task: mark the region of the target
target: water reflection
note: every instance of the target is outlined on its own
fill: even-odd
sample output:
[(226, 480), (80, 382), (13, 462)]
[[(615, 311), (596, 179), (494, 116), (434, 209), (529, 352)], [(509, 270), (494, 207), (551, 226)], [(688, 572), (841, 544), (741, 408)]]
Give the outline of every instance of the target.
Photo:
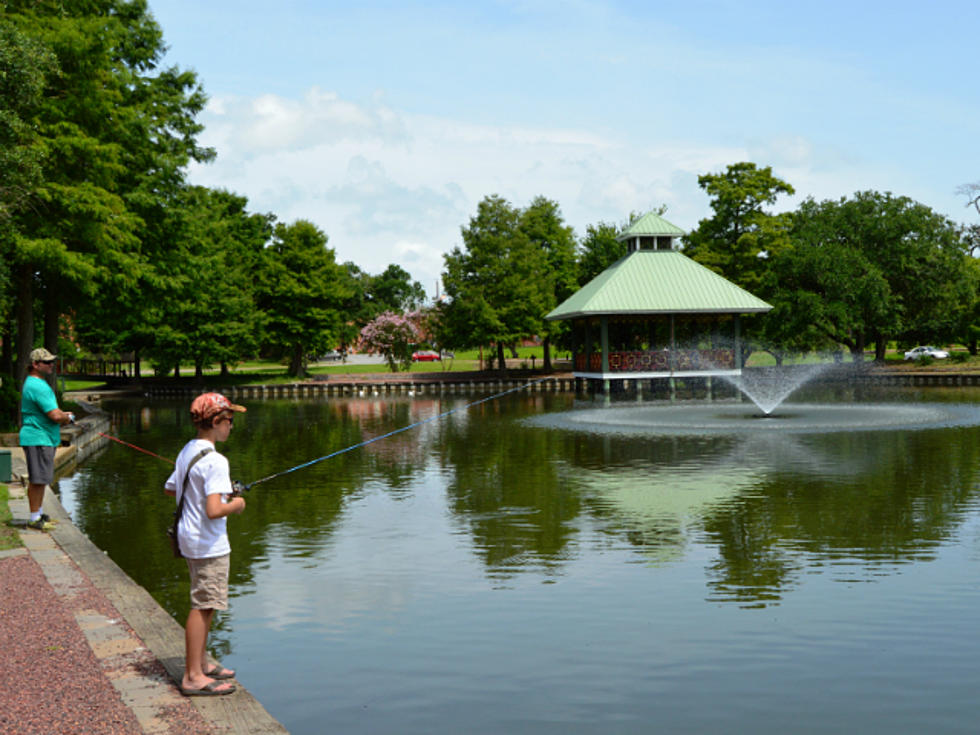
[[(443, 496), (453, 534), (463, 537), (490, 577), (500, 580), (528, 569), (554, 576), (580, 547), (584, 523), (641, 551), (648, 560), (660, 563), (681, 557), (692, 539), (715, 546), (718, 557), (707, 570), (711, 600), (772, 601), (816, 563), (847, 557), (875, 567), (929, 558), (932, 547), (950, 534), (974, 499), (977, 450), (969, 429), (806, 434), (763, 432), (724, 436), (645, 436), (582, 433), (580, 418), (574, 432), (523, 424), (520, 417), (567, 408), (569, 399), (539, 396), (526, 400), (483, 404), (260, 485), (248, 495), (249, 511), (230, 525), (237, 560), (234, 584), (241, 590), (253, 589), (252, 570), (277, 558), (300, 561), (300, 568), (316, 568), (328, 552), (350, 506), (382, 493), (398, 506), (425, 492)], [(367, 400), (309, 402), (264, 402), (245, 415), (226, 448), (235, 476), (248, 481), (443, 413), (460, 401), (431, 399)], [(175, 613), (180, 606), (182, 578), (160, 549), (146, 548), (167, 512), (168, 501), (157, 491), (170, 467), (112, 446), (70, 481), (71, 507), (79, 524), (137, 578), (159, 579), (157, 593)], [(121, 402), (112, 407), (119, 436), (163, 456), (174, 456), (191, 430), (182, 405), (144, 405)]]

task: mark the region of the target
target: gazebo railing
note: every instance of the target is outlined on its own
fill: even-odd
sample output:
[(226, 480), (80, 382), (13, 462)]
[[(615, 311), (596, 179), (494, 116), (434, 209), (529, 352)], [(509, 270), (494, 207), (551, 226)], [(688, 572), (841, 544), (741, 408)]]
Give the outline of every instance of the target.
[[(735, 369), (735, 352), (729, 348), (714, 348), (712, 349), (690, 349), (641, 351), (610, 351), (608, 363), (610, 373), (677, 372), (711, 370), (722, 369)], [(597, 353), (575, 355), (575, 370), (581, 372), (602, 372), (602, 353)]]

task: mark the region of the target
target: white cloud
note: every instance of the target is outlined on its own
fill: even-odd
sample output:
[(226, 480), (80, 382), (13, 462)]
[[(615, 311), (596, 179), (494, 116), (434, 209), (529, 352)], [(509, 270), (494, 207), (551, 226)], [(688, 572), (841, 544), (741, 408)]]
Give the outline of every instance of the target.
[(460, 243), (460, 233), (483, 197), (496, 193), (522, 207), (541, 194), (558, 202), (568, 223), (581, 235), (587, 225), (602, 221), (621, 223), (629, 214), (667, 204), (669, 220), (688, 230), (709, 213), (708, 198), (696, 184), (699, 174), (723, 171), (731, 163), (747, 159), (768, 166), (797, 189), (798, 195), (780, 202), (787, 209), (803, 197), (834, 198), (865, 188), (895, 189), (894, 171), (874, 168), (846, 149), (822, 146), (798, 133), (751, 140), (744, 146), (709, 145), (690, 140), (664, 140), (640, 145), (607, 134), (561, 126), (485, 125), (441, 116), (413, 114), (387, 106), (380, 95), (365, 103), (356, 103), (314, 86), (298, 99), (265, 94), (252, 98), (218, 98), (208, 106), (202, 142), (217, 149), (217, 162), (192, 168), (191, 180), (204, 185), (229, 188), (248, 197), (252, 211), (272, 212), (282, 221), (311, 220), (327, 233), (340, 261), (352, 261), (371, 274), (383, 271), (391, 262), (400, 264), (433, 295), (445, 254)]

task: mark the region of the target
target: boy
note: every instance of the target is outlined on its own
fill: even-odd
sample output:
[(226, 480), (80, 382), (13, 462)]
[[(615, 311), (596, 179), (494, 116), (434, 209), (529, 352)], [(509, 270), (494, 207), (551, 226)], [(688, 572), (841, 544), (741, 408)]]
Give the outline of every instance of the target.
[(188, 442), (177, 457), (175, 470), (166, 482), (164, 491), (180, 502), (183, 492), (187, 492), (178, 526), (178, 536), (181, 552), (187, 562), (191, 581), (191, 607), (185, 628), (185, 670), (179, 690), (186, 696), (230, 695), (237, 687), (221, 680), (233, 678), (235, 673), (220, 666), (205, 670), (207, 639), (214, 611), (227, 609), (230, 546), (226, 530), (226, 516), (241, 513), (245, 507), (245, 498), (234, 496), (227, 459), (215, 451), (215, 444), (227, 440), (232, 428), (234, 413), (247, 411), (244, 407), (233, 404), (222, 394), (206, 392), (194, 399), (190, 407), (191, 419), (197, 429), (197, 437)]

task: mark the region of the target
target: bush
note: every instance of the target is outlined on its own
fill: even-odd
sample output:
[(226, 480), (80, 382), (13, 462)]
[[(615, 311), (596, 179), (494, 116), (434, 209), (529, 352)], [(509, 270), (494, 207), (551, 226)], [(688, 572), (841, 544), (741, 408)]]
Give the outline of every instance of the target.
[(921, 367), (925, 367), (933, 364), (935, 360), (931, 355), (921, 355), (914, 360), (916, 364)]
[(971, 357), (968, 351), (955, 351), (950, 353), (950, 358), (951, 362), (960, 364), (969, 361), (970, 357)]
[(20, 400), (20, 393), (16, 390), (13, 379), (8, 376), (2, 376), (2, 384), (0, 384), (0, 433), (12, 432), (18, 430), (18, 416)]

